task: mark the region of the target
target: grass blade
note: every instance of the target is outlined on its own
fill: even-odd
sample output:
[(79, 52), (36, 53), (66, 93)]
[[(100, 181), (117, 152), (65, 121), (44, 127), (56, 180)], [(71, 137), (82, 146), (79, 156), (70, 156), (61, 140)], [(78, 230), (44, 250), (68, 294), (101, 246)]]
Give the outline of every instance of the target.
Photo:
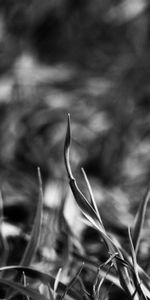
[(68, 292), (73, 286), (79, 277), (82, 271), (84, 266), (84, 262), (83, 261), (82, 265), (77, 272), (71, 281), (67, 286), (66, 290), (63, 295), (61, 299), (62, 300), (65, 298), (66, 294), (68, 294)]
[(56, 298), (56, 294), (59, 283), (60, 276), (62, 271), (62, 268), (60, 268), (57, 273), (54, 284), (54, 288), (53, 293), (54, 291), (53, 296), (55, 300)]
[(128, 229), (128, 233), (130, 245), (132, 259), (133, 263), (133, 267), (137, 281), (137, 282), (140, 286), (140, 281), (138, 271), (136, 257), (135, 251), (131, 235), (131, 231), (129, 227)]
[(66, 137), (64, 147), (64, 156), (65, 164), (69, 180), (69, 182), (72, 192), (77, 203), (82, 212), (89, 221), (93, 224), (95, 228), (99, 230), (101, 227), (101, 230), (105, 233), (104, 227), (102, 226), (96, 211), (95, 210), (80, 190), (73, 175), (70, 163), (70, 153), (71, 137), (70, 120), (70, 116), (68, 113), (68, 119), (67, 126)]
[[(105, 243), (108, 250), (111, 254), (118, 252), (118, 249), (116, 245), (112, 241), (106, 233), (105, 229), (98, 214), (97, 215), (97, 210), (95, 210), (95, 206), (93, 209), (93, 207), (88, 201), (79, 188), (73, 175), (70, 163), (70, 152), (71, 138), (70, 119), (70, 115), (68, 115), (67, 129), (66, 133), (66, 137), (64, 147), (64, 156), (65, 164), (69, 180), (70, 187), (71, 189), (77, 204), (85, 217), (99, 232), (101, 235)], [(114, 263), (115, 265), (115, 260)]]
[(24, 295), (33, 299), (34, 300), (49, 300), (49, 299), (45, 297), (45, 296), (38, 293), (34, 290), (25, 286), (22, 285), (22, 284), (8, 280), (4, 279), (0, 279), (0, 284), (5, 285), (9, 287), (14, 289), (16, 293), (17, 292), (18, 294), (18, 292)]
[[(130, 280), (130, 274), (128, 269), (124, 264), (124, 259), (123, 252), (120, 245), (116, 245), (115, 241), (112, 241), (110, 237), (107, 234), (104, 227), (100, 217), (95, 206), (95, 202), (93, 202), (92, 201), (92, 205), (90, 204), (84, 195), (83, 195), (78, 186), (72, 172), (70, 162), (70, 148), (71, 140), (70, 119), (70, 115), (68, 115), (68, 119), (66, 136), (64, 148), (64, 155), (65, 163), (71, 189), (75, 199), (80, 209), (83, 214), (91, 223), (98, 231), (103, 239), (107, 247), (108, 253), (110, 255), (116, 254), (116, 252), (118, 253), (118, 257), (113, 259), (113, 264), (118, 274), (120, 282), (121, 285), (131, 299), (133, 295), (135, 291), (135, 289), (134, 282)], [(136, 294), (134, 299), (139, 300)], [(93, 201), (93, 196), (90, 191), (90, 195), (91, 195)], [(88, 184), (87, 179), (88, 178), (85, 178), (87, 183)], [(90, 189), (89, 186), (88, 187), (88, 189)]]
[(98, 210), (98, 208), (95, 201), (91, 186), (85, 171), (83, 168), (81, 169), (86, 183), (87, 185), (87, 187), (89, 191), (91, 202), (94, 209), (97, 214), (97, 215), (102, 226), (104, 227), (101, 219), (100, 214)]
[(136, 216), (134, 228), (132, 230), (132, 239), (135, 251), (135, 253), (137, 253), (139, 245), (141, 234), (141, 233), (143, 226), (145, 218), (146, 210), (147, 205), (150, 198), (150, 189), (148, 189), (148, 190), (145, 197), (143, 199), (140, 205)]
[(99, 266), (97, 273), (97, 274), (94, 285), (93, 286), (93, 296), (95, 300), (100, 299), (100, 296), (101, 288), (109, 273), (113, 265), (113, 263), (111, 263), (111, 264), (106, 272), (105, 276), (102, 277), (101, 274), (101, 270)]
[[(34, 279), (35, 280), (40, 281), (45, 284), (48, 285), (54, 290), (55, 279), (54, 277), (50, 275), (39, 271), (35, 269), (30, 267), (16, 266), (10, 266), (6, 267), (0, 268), (0, 272), (1, 271), (5, 270), (7, 276), (7, 271), (9, 276), (9, 272), (16, 271), (20, 274), (19, 275), (23, 273), (21, 272), (24, 272), (26, 276), (27, 276)], [(82, 295), (72, 289), (71, 288), (68, 292), (68, 297), (69, 295), (72, 299), (81, 300), (82, 300)], [(58, 282), (57, 289), (57, 293), (61, 295), (63, 295), (66, 290), (67, 286), (64, 284), (60, 282)]]
[(71, 136), (70, 120), (70, 114), (68, 114), (67, 124), (67, 128), (65, 141), (64, 148), (64, 159), (67, 172), (68, 176), (69, 179), (74, 178), (72, 172), (70, 164), (70, 152)]
[[(9, 247), (8, 246), (7, 240), (2, 231), (3, 217), (3, 199), (1, 191), (0, 194), (0, 242), (1, 254), (0, 267), (5, 266), (7, 263), (8, 255), (9, 251)], [(3, 275), (2, 273), (1, 276)]]
[(24, 254), (20, 263), (20, 265), (28, 266), (30, 264), (35, 253), (39, 242), (40, 236), (41, 227), (42, 219), (42, 214), (43, 196), (42, 181), (41, 176), (40, 169), (38, 166), (38, 170), (39, 188), (39, 199), (36, 214), (35, 219), (32, 230), (31, 237), (25, 250)]
[[(24, 253), (20, 263), (20, 266), (24, 265), (25, 266), (29, 266), (33, 258), (37, 248), (39, 242), (40, 236), (41, 225), (42, 219), (42, 212), (43, 198), (42, 181), (39, 167), (38, 169), (38, 173), (39, 187), (39, 200), (38, 202), (36, 214), (32, 230), (31, 236), (27, 245)], [(20, 277), (18, 273), (14, 278), (14, 281), (19, 281), (20, 279)], [(10, 294), (11, 294), (11, 290), (8, 289), (7, 297), (9, 298)]]
[[(26, 288), (27, 286), (27, 281), (25, 273), (23, 271), (23, 284)], [(29, 296), (26, 296), (26, 299), (29, 300), (30, 300)]]

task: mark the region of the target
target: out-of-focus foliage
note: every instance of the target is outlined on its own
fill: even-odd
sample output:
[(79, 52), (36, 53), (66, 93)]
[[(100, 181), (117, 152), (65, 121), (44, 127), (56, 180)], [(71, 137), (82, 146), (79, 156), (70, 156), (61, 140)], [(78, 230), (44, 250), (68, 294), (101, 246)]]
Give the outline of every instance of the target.
[[(53, 193), (50, 189), (55, 181), (63, 183), (66, 179), (63, 160), (63, 148), (66, 118), (66, 114), (70, 111), (72, 120), (73, 142), (72, 165), (75, 172), (77, 167), (84, 167), (91, 181), (96, 200), (100, 208), (106, 228), (117, 235), (126, 242), (127, 232), (127, 226), (133, 222), (133, 215), (149, 181), (150, 157), (150, 120), (149, 116), (150, 102), (149, 76), (150, 62), (149, 56), (150, 44), (150, 10), (148, 0), (124, 0), (120, 1), (100, 0), (44, 0), (20, 1), (7, 0), (0, 2), (0, 150), (0, 185), (4, 199), (4, 215), (7, 220), (20, 226), (23, 230), (28, 231), (33, 221), (38, 191), (37, 182), (37, 166), (40, 166), (46, 199), (53, 199)], [(82, 238), (87, 252), (99, 257), (98, 239), (96, 233), (89, 228), (83, 234)], [(139, 257), (144, 266), (149, 259), (149, 235), (148, 231), (149, 221), (147, 217), (149, 212), (148, 206)], [(74, 230), (73, 222), (69, 218), (69, 213), (65, 213)], [(77, 177), (82, 185), (80, 173)], [(93, 239), (97, 240), (93, 248)], [(75, 213), (74, 221), (78, 220)], [(65, 210), (69, 211), (66, 204)]]

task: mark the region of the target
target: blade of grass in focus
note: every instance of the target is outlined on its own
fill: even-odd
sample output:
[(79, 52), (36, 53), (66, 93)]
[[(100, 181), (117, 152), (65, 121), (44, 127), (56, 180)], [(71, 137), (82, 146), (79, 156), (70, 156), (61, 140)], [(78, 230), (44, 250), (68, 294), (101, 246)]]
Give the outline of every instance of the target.
[(95, 228), (99, 230), (101, 227), (102, 232), (105, 233), (105, 231), (100, 221), (96, 211), (95, 210), (82, 193), (78, 187), (75, 179), (72, 172), (70, 162), (70, 152), (71, 138), (70, 119), (70, 115), (68, 115), (68, 121), (67, 126), (66, 137), (64, 147), (64, 156), (65, 164), (68, 176), (71, 189), (76, 201), (82, 212), (88, 220), (92, 223)]
[(98, 210), (94, 197), (90, 183), (86, 174), (85, 170), (83, 168), (81, 169), (86, 183), (87, 185), (88, 190), (89, 192), (92, 205), (96, 212), (98, 217), (99, 217), (99, 220), (102, 226), (103, 226), (103, 224)]
[[(86, 198), (82, 193), (79, 188), (74, 177), (71, 169), (70, 160), (70, 152), (71, 138), (70, 119), (70, 115), (68, 115), (68, 119), (67, 126), (66, 136), (64, 148), (64, 156), (65, 164), (69, 180), (70, 187), (74, 196), (75, 199), (80, 209), (83, 214), (91, 223), (98, 231), (103, 239), (105, 244), (107, 248), (108, 254), (114, 254), (117, 252), (120, 259), (120, 261), (115, 259), (114, 258), (113, 264), (115, 268), (118, 273), (120, 282), (123, 288), (131, 299), (136, 287), (134, 285), (131, 281), (129, 273), (122, 263), (123, 259), (123, 256), (121, 251), (121, 247), (119, 248), (114, 241), (112, 241), (110, 237), (107, 234), (104, 227), (101, 222), (99, 218), (99, 214), (97, 213), (97, 209), (95, 209), (95, 201), (92, 206)], [(135, 297), (136, 300), (139, 300), (136, 296)]]
[[(115, 244), (110, 238), (107, 234), (104, 227), (98, 212), (98, 209), (95, 210), (95, 207), (93, 209), (93, 207), (82, 193), (79, 188), (74, 177), (73, 176), (70, 163), (70, 152), (71, 138), (70, 119), (70, 115), (68, 115), (67, 129), (66, 133), (66, 137), (64, 147), (64, 158), (70, 186), (71, 189), (78, 206), (83, 214), (98, 231), (102, 237), (110, 253), (113, 254), (117, 252), (119, 253), (120, 252), (118, 248)], [(97, 204), (95, 203), (94, 203), (94, 207)]]

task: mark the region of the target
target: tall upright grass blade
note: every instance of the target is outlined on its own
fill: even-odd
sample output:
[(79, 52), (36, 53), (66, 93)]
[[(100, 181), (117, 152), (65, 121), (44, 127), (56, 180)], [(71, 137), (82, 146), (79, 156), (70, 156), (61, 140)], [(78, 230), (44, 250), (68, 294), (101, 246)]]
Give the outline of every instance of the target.
[(42, 219), (42, 215), (43, 197), (42, 181), (41, 176), (40, 169), (38, 166), (38, 171), (39, 189), (39, 198), (37, 207), (36, 214), (32, 230), (31, 237), (25, 250), (24, 254), (20, 263), (20, 265), (29, 266), (33, 258), (39, 243), (41, 227)]
[(97, 229), (100, 227), (104, 233), (104, 229), (101, 224), (99, 218), (96, 213), (92, 206), (88, 201), (84, 195), (82, 193), (78, 187), (75, 179), (73, 176), (73, 175), (70, 163), (70, 153), (71, 137), (70, 120), (70, 116), (68, 113), (68, 121), (67, 126), (66, 137), (64, 147), (64, 159), (67, 172), (71, 189), (76, 201), (82, 212), (86, 217)]
[(64, 158), (70, 186), (75, 199), (80, 209), (83, 214), (94, 227), (98, 230), (107, 246), (108, 250), (111, 254), (118, 252), (119, 253), (118, 247), (115, 244), (110, 238), (107, 234), (101, 220), (99, 218), (99, 213), (97, 216), (97, 211), (88, 201), (79, 188), (73, 175), (70, 163), (70, 153), (71, 137), (70, 120), (70, 116), (69, 114), (68, 118), (66, 136), (64, 147)]
[(145, 218), (146, 210), (148, 202), (150, 198), (150, 190), (149, 188), (141, 203), (138, 210), (135, 221), (135, 224), (132, 230), (132, 239), (135, 251), (135, 253), (137, 253), (139, 246), (140, 241), (141, 233), (143, 226)]
[(64, 160), (68, 176), (69, 179), (73, 179), (74, 178), (72, 172), (70, 164), (70, 152), (71, 136), (70, 120), (70, 115), (68, 112), (67, 127), (66, 136), (65, 140), (64, 149)]

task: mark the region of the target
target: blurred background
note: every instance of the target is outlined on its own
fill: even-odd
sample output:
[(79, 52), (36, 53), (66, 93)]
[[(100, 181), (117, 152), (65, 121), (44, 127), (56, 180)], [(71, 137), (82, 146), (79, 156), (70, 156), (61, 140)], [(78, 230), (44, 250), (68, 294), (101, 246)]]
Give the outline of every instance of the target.
[[(68, 111), (71, 115), (72, 139), (71, 156), (73, 171), (82, 187), (82, 176), (79, 168), (84, 167), (91, 182), (94, 194), (106, 228), (122, 237), (127, 231), (127, 226), (133, 222), (133, 217), (149, 183), (150, 171), (150, 48), (150, 8), (148, 0), (123, 0), (119, 1), (101, 0), (31, 0), (0, 0), (0, 186), (4, 200), (4, 217), (13, 224), (17, 224), (26, 230), (30, 229), (34, 215), (38, 192), (37, 166), (41, 167), (45, 200), (45, 205), (51, 208), (57, 206), (63, 192), (67, 187), (67, 181), (63, 158), (63, 151)], [(143, 237), (142, 257), (149, 259), (149, 228), (150, 222), (147, 217)], [(67, 201), (65, 213), (72, 227), (76, 218), (75, 212), (69, 217), (70, 212), (67, 205), (76, 209), (73, 200)]]

